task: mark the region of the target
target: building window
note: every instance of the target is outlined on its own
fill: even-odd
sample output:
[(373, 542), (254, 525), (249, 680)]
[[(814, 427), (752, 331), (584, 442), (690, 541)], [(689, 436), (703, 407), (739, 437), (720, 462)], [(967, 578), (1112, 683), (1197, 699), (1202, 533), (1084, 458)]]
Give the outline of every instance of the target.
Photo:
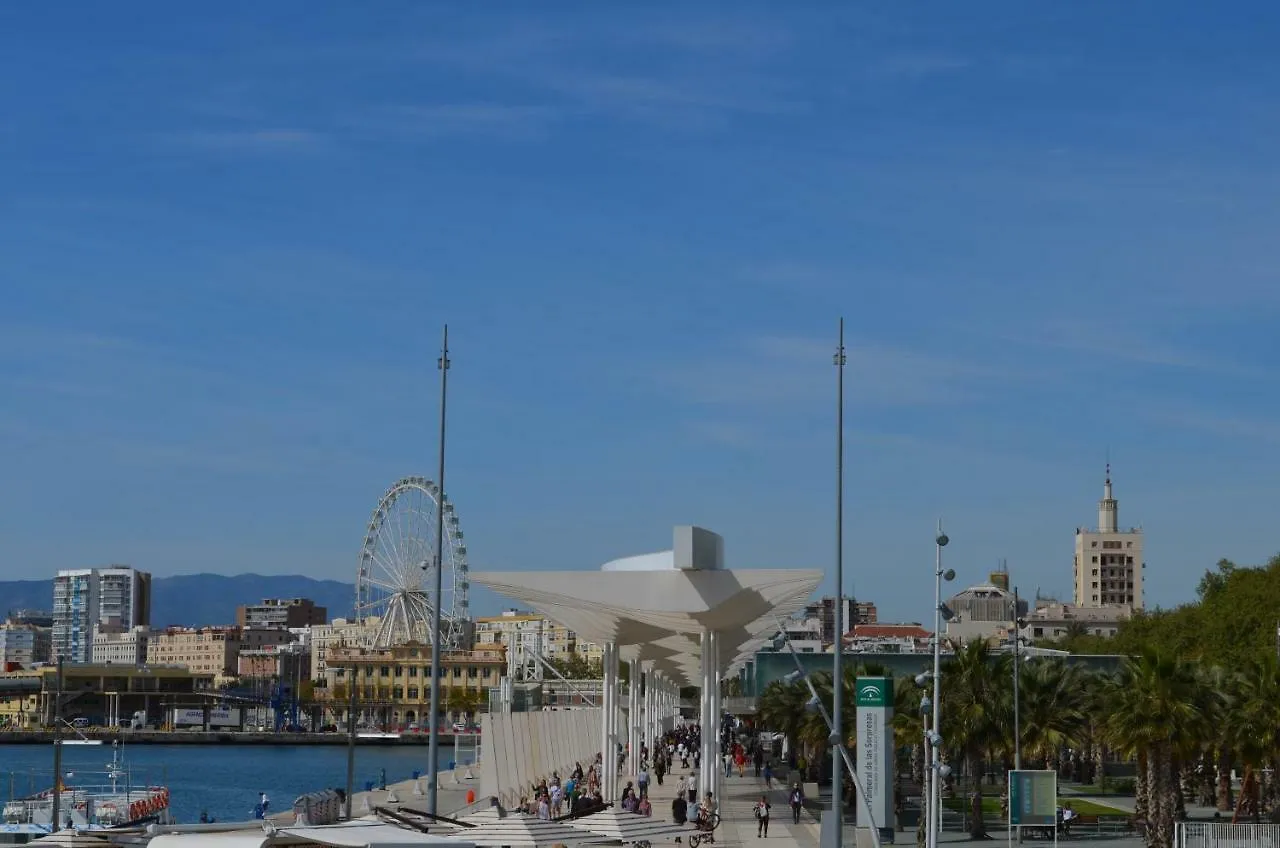
[(408, 698), (411, 700), (415, 700), (419, 698), (419, 688), (416, 686), (409, 686), (407, 692), (408, 690)]
[(415, 665), (408, 668), (408, 676), (411, 678), (416, 678), (418, 675), (418, 669)]
[(379, 670), (379, 676), (384, 677), (390, 676), (390, 666), (381, 666)]
[(396, 677), (403, 677), (404, 670), (402, 666), (397, 665), (395, 668), (394, 675)]

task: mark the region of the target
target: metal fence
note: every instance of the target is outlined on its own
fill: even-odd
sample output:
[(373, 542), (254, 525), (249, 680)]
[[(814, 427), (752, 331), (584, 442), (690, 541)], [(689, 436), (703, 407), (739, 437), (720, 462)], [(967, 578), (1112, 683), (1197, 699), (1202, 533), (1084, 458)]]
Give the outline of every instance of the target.
[(1179, 848), (1280, 848), (1280, 825), (1270, 824), (1237, 824), (1206, 822), (1181, 822), (1176, 825), (1175, 845)]

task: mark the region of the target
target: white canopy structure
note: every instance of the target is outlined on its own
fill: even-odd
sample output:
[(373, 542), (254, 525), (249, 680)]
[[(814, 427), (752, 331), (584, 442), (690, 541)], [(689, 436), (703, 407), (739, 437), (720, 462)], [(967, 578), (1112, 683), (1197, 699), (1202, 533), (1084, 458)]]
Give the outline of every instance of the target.
[[(472, 580), (533, 608), (604, 647), (604, 714), (602, 743), (606, 764), (624, 740), (634, 752), (657, 735), (651, 691), (665, 691), (668, 695), (682, 683), (702, 688), (702, 739), (700, 791), (718, 793), (718, 769), (709, 766), (717, 757), (720, 728), (719, 680), (746, 660), (777, 628), (777, 620), (800, 610), (822, 579), (822, 571), (789, 569), (732, 570), (723, 568), (723, 538), (699, 527), (675, 527), (673, 550), (612, 561), (596, 571), (476, 573)], [(622, 738), (618, 726), (618, 663), (623, 658), (632, 664), (627, 735)], [(617, 770), (605, 767), (602, 788), (606, 802), (618, 799)], [(642, 664), (644, 703), (640, 700)]]

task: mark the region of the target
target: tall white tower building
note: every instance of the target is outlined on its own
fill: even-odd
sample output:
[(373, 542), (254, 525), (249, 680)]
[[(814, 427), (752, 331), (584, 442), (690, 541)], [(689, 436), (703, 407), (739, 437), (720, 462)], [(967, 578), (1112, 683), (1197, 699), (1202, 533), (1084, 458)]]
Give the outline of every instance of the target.
[(91, 662), (94, 626), (98, 624), (113, 625), (127, 630), (133, 627), (150, 624), (151, 574), (127, 566), (112, 566), (105, 568), (60, 570), (54, 580), (53, 599), (52, 658), (63, 657), (67, 662), (78, 663)]
[(1143, 557), (1143, 536), (1141, 528), (1119, 529), (1118, 502), (1113, 495), (1110, 467), (1108, 462), (1103, 497), (1098, 506), (1098, 524), (1096, 529), (1076, 528), (1074, 568), (1074, 602), (1076, 606), (1089, 608), (1126, 607), (1132, 610), (1143, 610), (1143, 575), (1145, 564)]

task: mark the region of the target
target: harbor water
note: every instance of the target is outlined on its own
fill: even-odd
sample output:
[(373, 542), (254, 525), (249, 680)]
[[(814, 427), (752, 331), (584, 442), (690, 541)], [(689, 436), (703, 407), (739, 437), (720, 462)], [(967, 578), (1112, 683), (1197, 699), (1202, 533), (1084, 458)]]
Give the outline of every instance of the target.
[[(124, 746), (121, 755), (134, 787), (144, 784), (168, 786), (171, 794), (171, 813), (182, 823), (197, 822), (202, 812), (220, 821), (243, 821), (249, 819), (260, 792), (268, 793), (271, 814), (291, 809), (296, 796), (319, 790), (345, 787), (347, 754), (344, 746), (150, 745)], [(0, 745), (0, 798), (23, 797), (52, 787), (52, 748), (44, 745)], [(427, 747), (416, 746), (361, 746), (356, 749), (355, 787), (358, 792), (385, 779), (389, 783), (411, 778), (415, 771), (427, 773)], [(63, 748), (64, 783), (71, 789), (80, 781), (99, 785), (112, 755), (111, 746), (67, 746)], [(440, 746), (440, 768), (448, 769), (455, 756), (452, 745)]]

